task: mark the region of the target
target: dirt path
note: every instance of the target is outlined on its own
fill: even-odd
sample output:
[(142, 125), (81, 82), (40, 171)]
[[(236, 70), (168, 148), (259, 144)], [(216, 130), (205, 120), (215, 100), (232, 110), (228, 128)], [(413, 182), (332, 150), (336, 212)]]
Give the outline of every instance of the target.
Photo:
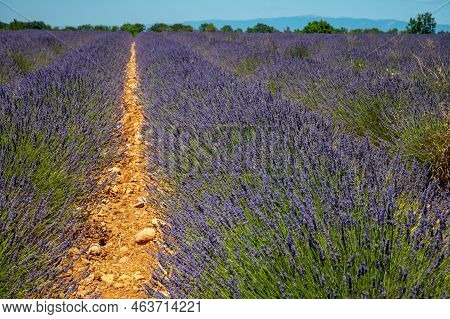
[(80, 283), (77, 295), (81, 297), (96, 287), (96, 292), (100, 292), (102, 298), (120, 299), (125, 298), (146, 298), (143, 285), (150, 277), (151, 267), (157, 263), (150, 258), (148, 251), (155, 251), (159, 235), (156, 209), (144, 200), (148, 195), (146, 189), (147, 179), (145, 149), (140, 133), (143, 121), (142, 107), (136, 95), (137, 83), (135, 52), (135, 42), (131, 47), (131, 56), (126, 68), (126, 81), (123, 102), (124, 113), (122, 133), (125, 141), (123, 148), (125, 155), (117, 165), (108, 171), (112, 174), (117, 174), (114, 184), (107, 186), (99, 196), (99, 202), (93, 202), (90, 209), (90, 226), (95, 231), (90, 231), (86, 244), (90, 245), (89, 252), (74, 266), (74, 272), (80, 274), (85, 270), (86, 266), (90, 265), (90, 275)]

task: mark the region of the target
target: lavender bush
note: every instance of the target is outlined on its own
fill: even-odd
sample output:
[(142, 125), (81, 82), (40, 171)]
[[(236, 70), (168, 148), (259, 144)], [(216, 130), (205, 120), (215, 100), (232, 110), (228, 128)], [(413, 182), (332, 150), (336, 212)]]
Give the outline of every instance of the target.
[(110, 34), (105, 33), (94, 42), (88, 43), (69, 53), (57, 62), (36, 71), (8, 85), (0, 86), (0, 229), (0, 298), (11, 298), (35, 296), (68, 296), (77, 283), (60, 281), (59, 277), (71, 264), (61, 264), (62, 257), (67, 257), (67, 252), (79, 239), (83, 218), (75, 209), (75, 204), (82, 208), (84, 198), (92, 193), (100, 177), (97, 170), (111, 162), (119, 141), (115, 136), (121, 115), (119, 104), (123, 87), (125, 65), (129, 57), (129, 49), (132, 39), (128, 33), (118, 33)]
[(318, 110), (335, 121), (345, 124), (344, 129), (362, 137), (369, 135), (375, 144), (388, 143), (393, 154), (402, 148), (406, 154), (433, 168), (433, 174), (445, 188), (449, 180), (449, 150), (447, 140), (450, 135), (450, 115), (448, 111), (450, 86), (448, 81), (450, 37), (446, 35), (433, 36), (353, 35), (291, 35), (287, 34), (255, 35), (190, 35), (174, 34), (169, 37), (194, 50), (216, 65), (235, 72), (245, 80), (260, 82), (269, 89), (274, 96), (289, 99), (303, 106)]
[[(148, 294), (164, 297), (157, 289), (162, 283), (172, 298), (444, 298), (450, 293), (446, 280), (449, 265), (448, 218), (447, 193), (440, 192), (434, 182), (429, 182), (426, 169), (400, 155), (391, 156), (385, 144), (374, 145), (370, 138), (358, 138), (351, 134), (342, 134), (344, 127), (320, 113), (274, 95), (259, 81), (245, 81), (214, 63), (199, 50), (192, 51), (186, 43), (195, 43), (195, 36), (179, 34), (175, 42), (162, 35), (140, 34), (137, 39), (137, 54), (142, 98), (146, 107), (146, 135), (151, 151), (149, 164), (152, 174), (159, 174), (173, 183), (174, 190), (168, 194), (159, 194), (161, 205), (167, 209), (168, 226), (164, 227), (164, 244), (157, 256), (161, 265), (148, 284)], [(181, 45), (179, 39), (184, 35), (187, 40)]]
[(65, 54), (66, 53), (102, 35), (102, 32), (74, 32), (52, 31), (43, 31), (30, 30), (26, 31), (0, 31), (0, 84), (5, 83), (9, 83), (33, 71), (46, 66)]

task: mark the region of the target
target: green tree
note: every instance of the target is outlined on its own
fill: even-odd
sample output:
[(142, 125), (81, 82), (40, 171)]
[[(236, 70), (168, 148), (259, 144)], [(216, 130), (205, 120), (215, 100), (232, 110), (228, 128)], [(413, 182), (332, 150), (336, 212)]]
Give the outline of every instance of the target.
[(94, 30), (103, 31), (111, 31), (111, 27), (103, 25), (96, 25), (95, 27), (94, 25)]
[(244, 32), (243, 31), (241, 28), (237, 28), (235, 31), (235, 32), (240, 33)]
[(87, 24), (83, 25), (78, 26), (78, 28), (76, 29), (81, 30), (92, 30), (95, 28), (90, 24)]
[(51, 26), (46, 24), (42, 21), (32, 21), (30, 22), (24, 22), (23, 25), (24, 29), (29, 29), (46, 30), (50, 30), (51, 28)]
[(24, 28), (24, 23), (20, 21), (17, 21), (15, 18), (11, 23), (10, 21), (9, 28), (11, 30), (23, 30)]
[(112, 26), (111, 29), (112, 33), (113, 32), (120, 30), (121, 29), (117, 26)]
[(411, 18), (408, 25), (406, 29), (407, 33), (416, 34), (434, 34), (435, 32), (436, 27), (436, 23), (434, 18), (431, 13), (427, 12), (426, 13), (420, 14), (417, 15), (416, 19)]
[(139, 33), (144, 31), (145, 29), (145, 25), (138, 23), (132, 24), (128, 23), (121, 25), (121, 30), (124, 31), (131, 33), (134, 37), (135, 36)]
[(233, 32), (233, 28), (229, 25), (225, 25), (219, 30), (222, 32)]
[(273, 27), (265, 24), (259, 23), (252, 27), (248, 27), (247, 30), (248, 33), (273, 33), (278, 31)]
[(170, 31), (170, 26), (164, 23), (154, 23), (148, 30), (148, 31), (155, 32), (166, 32)]
[(364, 29), (364, 33), (375, 34), (380, 34), (384, 32), (377, 28), (371, 28), (369, 29)]
[(213, 23), (204, 23), (199, 26), (199, 31), (202, 32), (216, 32), (217, 30)]
[(363, 32), (363, 30), (359, 28), (355, 29), (351, 29), (349, 32), (353, 34), (362, 34)]
[(63, 31), (73, 31), (77, 30), (77, 28), (72, 26), (65, 26), (63, 29)]
[(309, 23), (304, 27), (303, 32), (306, 33), (329, 33), (327, 34), (333, 33), (334, 29), (328, 22), (321, 20), (319, 21), (313, 21)]
[(389, 29), (386, 33), (391, 34), (396, 34), (400, 31), (396, 28), (391, 28), (393, 29)]
[(145, 25), (140, 23), (135, 23), (134, 26), (135, 34), (136, 36), (138, 32), (139, 33), (145, 31)]
[(338, 29), (334, 28), (333, 31), (333, 33), (340, 34), (344, 34), (349, 32), (346, 28), (342, 27)]
[(170, 28), (171, 31), (178, 32), (193, 32), (193, 27), (189, 25), (185, 25), (178, 23), (177, 24), (173, 24)]
[(1, 22), (0, 23), (0, 29), (11, 30), (22, 30), (27, 29), (46, 30), (50, 30), (53, 28), (49, 25), (48, 25), (41, 21), (33, 21), (25, 22), (14, 19), (13, 21), (8, 24)]

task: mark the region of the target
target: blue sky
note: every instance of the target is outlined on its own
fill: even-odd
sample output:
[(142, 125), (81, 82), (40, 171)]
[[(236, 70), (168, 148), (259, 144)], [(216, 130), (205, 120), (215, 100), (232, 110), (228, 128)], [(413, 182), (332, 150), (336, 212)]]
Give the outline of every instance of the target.
[[(62, 26), (69, 25), (78, 25), (87, 23), (96, 24), (118, 25), (127, 22), (141, 22), (145, 24), (157, 22), (164, 22), (168, 23), (209, 19), (243, 19), (277, 17), (285, 17), (303, 15), (317, 15), (331, 17), (352, 17), (359, 18), (407, 20), (418, 13), (428, 11), (434, 11), (442, 5), (450, 1), (446, 0), (271, 0), (228, 0), (224, 1), (212, 0), (0, 0), (0, 21), (8, 22), (15, 18), (21, 20), (26, 20), (21, 15), (33, 20), (42, 20), (52, 25)], [(450, 3), (434, 14), (438, 23), (443, 24), (450, 24)], [(15, 9), (17, 13), (6, 7), (3, 2)]]

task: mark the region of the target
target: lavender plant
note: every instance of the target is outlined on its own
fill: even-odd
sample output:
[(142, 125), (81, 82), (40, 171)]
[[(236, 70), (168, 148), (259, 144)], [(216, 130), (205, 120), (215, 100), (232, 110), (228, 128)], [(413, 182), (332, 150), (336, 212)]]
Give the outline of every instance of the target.
[[(404, 148), (406, 154), (433, 168), (432, 173), (445, 188), (449, 180), (448, 145), (440, 136), (449, 134), (448, 96), (449, 92), (448, 73), (450, 40), (447, 35), (426, 37), (379, 35), (289, 35), (284, 34), (262, 35), (241, 35), (231, 40), (222, 34), (214, 34), (207, 37), (202, 35), (170, 35), (173, 39), (194, 50), (215, 64), (229, 70), (235, 70), (243, 79), (259, 82), (269, 88), (274, 96), (291, 99), (299, 105), (318, 110), (335, 121), (345, 124), (344, 129), (362, 137), (369, 135), (375, 143), (388, 143), (393, 154)], [(244, 68), (253, 57), (258, 57), (258, 67)], [(297, 50), (303, 54), (291, 54)]]
[(342, 124), (334, 123), (322, 114), (282, 98), (276, 98), (258, 81), (245, 81), (205, 59), (203, 54), (164, 36), (144, 34), (137, 37), (140, 88), (148, 120), (145, 129), (147, 140), (151, 150), (149, 164), (152, 174), (160, 174), (173, 183), (174, 192), (159, 195), (167, 210), (168, 226), (163, 227), (165, 244), (158, 254), (160, 266), (148, 284), (149, 295), (163, 297), (157, 288), (162, 284), (173, 298), (446, 298), (449, 293), (448, 276), (449, 258), (447, 193), (441, 193), (434, 182), (429, 182), (426, 169), (400, 155), (392, 156), (382, 142), (376, 147), (369, 138), (358, 139), (351, 134), (343, 135)]
[(119, 104), (122, 92), (125, 66), (129, 56), (129, 49), (132, 39), (128, 33), (119, 32), (98, 37), (95, 42), (88, 43), (69, 53), (57, 62), (29, 74), (10, 84), (0, 86), (0, 226), (2, 230), (0, 234), (0, 297), (7, 298), (46, 296), (68, 297), (76, 285), (76, 281), (60, 279), (71, 263), (61, 263), (63, 257), (67, 257), (67, 251), (79, 240), (85, 218), (75, 211), (75, 204), (82, 207), (84, 198), (93, 193), (100, 177), (97, 170), (110, 163), (116, 151), (118, 140), (115, 135), (121, 116)]
[(0, 84), (5, 83), (9, 83), (33, 71), (46, 66), (56, 60), (69, 51), (75, 49), (97, 37), (101, 36), (102, 32), (74, 32), (52, 31), (0, 31)]

